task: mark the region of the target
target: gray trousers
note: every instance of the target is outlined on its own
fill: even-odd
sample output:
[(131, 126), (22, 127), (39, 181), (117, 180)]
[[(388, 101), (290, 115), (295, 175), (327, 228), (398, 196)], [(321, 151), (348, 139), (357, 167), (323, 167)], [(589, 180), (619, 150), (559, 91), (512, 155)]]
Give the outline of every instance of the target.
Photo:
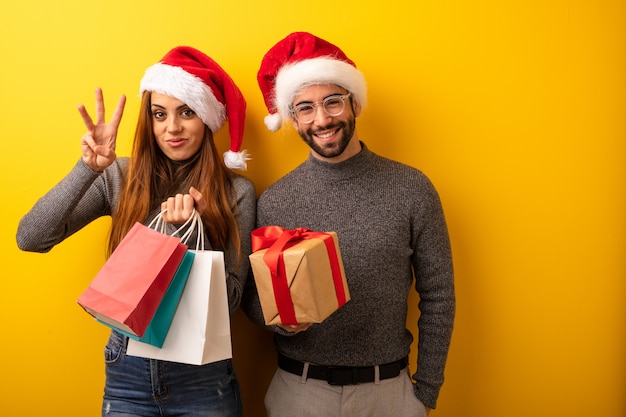
[(265, 405), (269, 417), (422, 417), (426, 417), (425, 407), (414, 394), (413, 385), (407, 372), (403, 372), (397, 377), (376, 382), (342, 386), (333, 386), (324, 381), (299, 376), (277, 369), (265, 397)]

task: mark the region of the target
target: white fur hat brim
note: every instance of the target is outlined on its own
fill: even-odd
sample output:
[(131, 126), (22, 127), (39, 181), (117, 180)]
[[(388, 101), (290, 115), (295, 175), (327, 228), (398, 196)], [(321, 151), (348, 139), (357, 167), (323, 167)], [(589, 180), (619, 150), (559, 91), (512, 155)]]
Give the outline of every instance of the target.
[(226, 113), (225, 106), (217, 100), (210, 87), (202, 80), (178, 66), (172, 66), (161, 63), (157, 63), (146, 69), (144, 76), (140, 83), (140, 93), (147, 91), (152, 91), (167, 95), (176, 98), (190, 107), (210, 129), (214, 133), (220, 129), (226, 118)]
[(278, 129), (283, 120), (288, 118), (291, 106), (296, 95), (302, 88), (310, 85), (327, 84), (332, 84), (340, 86), (350, 92), (356, 103), (363, 108), (367, 105), (367, 88), (364, 76), (356, 67), (346, 62), (328, 57), (318, 57), (300, 61), (283, 66), (277, 74), (275, 82), (275, 106), (280, 115), (278, 119), (272, 115), (265, 120), (266, 126), (273, 131), (272, 127)]

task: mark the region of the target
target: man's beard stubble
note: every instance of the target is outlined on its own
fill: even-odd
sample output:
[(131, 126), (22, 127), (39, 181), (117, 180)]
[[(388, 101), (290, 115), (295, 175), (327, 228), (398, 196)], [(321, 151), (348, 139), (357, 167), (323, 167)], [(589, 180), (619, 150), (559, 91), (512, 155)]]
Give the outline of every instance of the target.
[[(338, 123), (321, 128), (314, 129), (315, 131), (311, 128), (304, 130), (298, 129), (298, 133), (303, 140), (311, 149), (324, 158), (331, 158), (339, 156), (344, 152), (354, 134), (355, 128), (355, 118), (351, 117), (347, 121)], [(341, 128), (341, 136), (338, 142), (334, 142), (328, 146), (321, 145), (316, 142), (313, 133), (316, 131), (322, 131), (338, 129)]]

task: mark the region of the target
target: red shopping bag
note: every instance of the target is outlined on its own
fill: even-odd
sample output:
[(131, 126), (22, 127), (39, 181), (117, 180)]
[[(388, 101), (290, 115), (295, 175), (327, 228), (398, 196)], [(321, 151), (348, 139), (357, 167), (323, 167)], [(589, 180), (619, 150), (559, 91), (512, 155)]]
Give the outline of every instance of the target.
[(183, 244), (179, 238), (160, 233), (137, 222), (127, 234), (77, 301), (87, 312), (101, 321), (135, 336), (142, 337), (154, 315), (187, 250), (187, 245)]

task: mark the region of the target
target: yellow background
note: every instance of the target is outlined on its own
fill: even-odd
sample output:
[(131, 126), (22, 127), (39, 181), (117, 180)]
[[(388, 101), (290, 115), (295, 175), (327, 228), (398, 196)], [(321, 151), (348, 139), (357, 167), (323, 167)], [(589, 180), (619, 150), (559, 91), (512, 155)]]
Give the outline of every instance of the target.
[[(129, 95), (119, 138), (118, 155), (128, 155), (138, 108), (137, 86), (144, 70), (172, 47), (184, 43), (205, 50), (231, 74), (249, 100), (245, 145), (254, 158), (247, 173), (260, 191), (305, 158), (308, 151), (291, 129), (271, 135), (262, 124), (265, 109), (254, 78), (264, 51), (294, 29), (311, 31), (341, 46), (365, 74), (369, 84), (370, 105), (358, 121), (359, 134), (373, 151), (423, 169), (439, 190), (449, 223), (456, 271), (458, 310), (445, 381), (434, 417), (586, 416), (619, 417), (626, 415), (625, 278), (625, 219), (626, 3), (622, 0), (501, 0), (387, 1), (370, 6), (359, 0), (298, 2), (288, 1), (91, 1), (35, 2), (5, 0), (0, 7), (0, 125), (2, 141), (2, 289), (0, 293), (0, 416), (99, 416), (103, 382), (102, 350), (108, 331), (91, 320), (74, 301), (102, 265), (109, 220), (101, 219), (44, 255), (19, 252), (14, 239), (18, 219), (73, 166), (80, 154), (79, 139), (85, 129), (75, 106), (81, 101), (93, 112), (93, 88), (103, 86), (110, 115), (119, 94)], [(270, 338), (237, 313), (234, 322), (235, 361), (243, 389), (246, 417), (264, 416), (260, 400), (275, 363)], [(414, 308), (410, 313), (411, 326), (418, 314)]]

